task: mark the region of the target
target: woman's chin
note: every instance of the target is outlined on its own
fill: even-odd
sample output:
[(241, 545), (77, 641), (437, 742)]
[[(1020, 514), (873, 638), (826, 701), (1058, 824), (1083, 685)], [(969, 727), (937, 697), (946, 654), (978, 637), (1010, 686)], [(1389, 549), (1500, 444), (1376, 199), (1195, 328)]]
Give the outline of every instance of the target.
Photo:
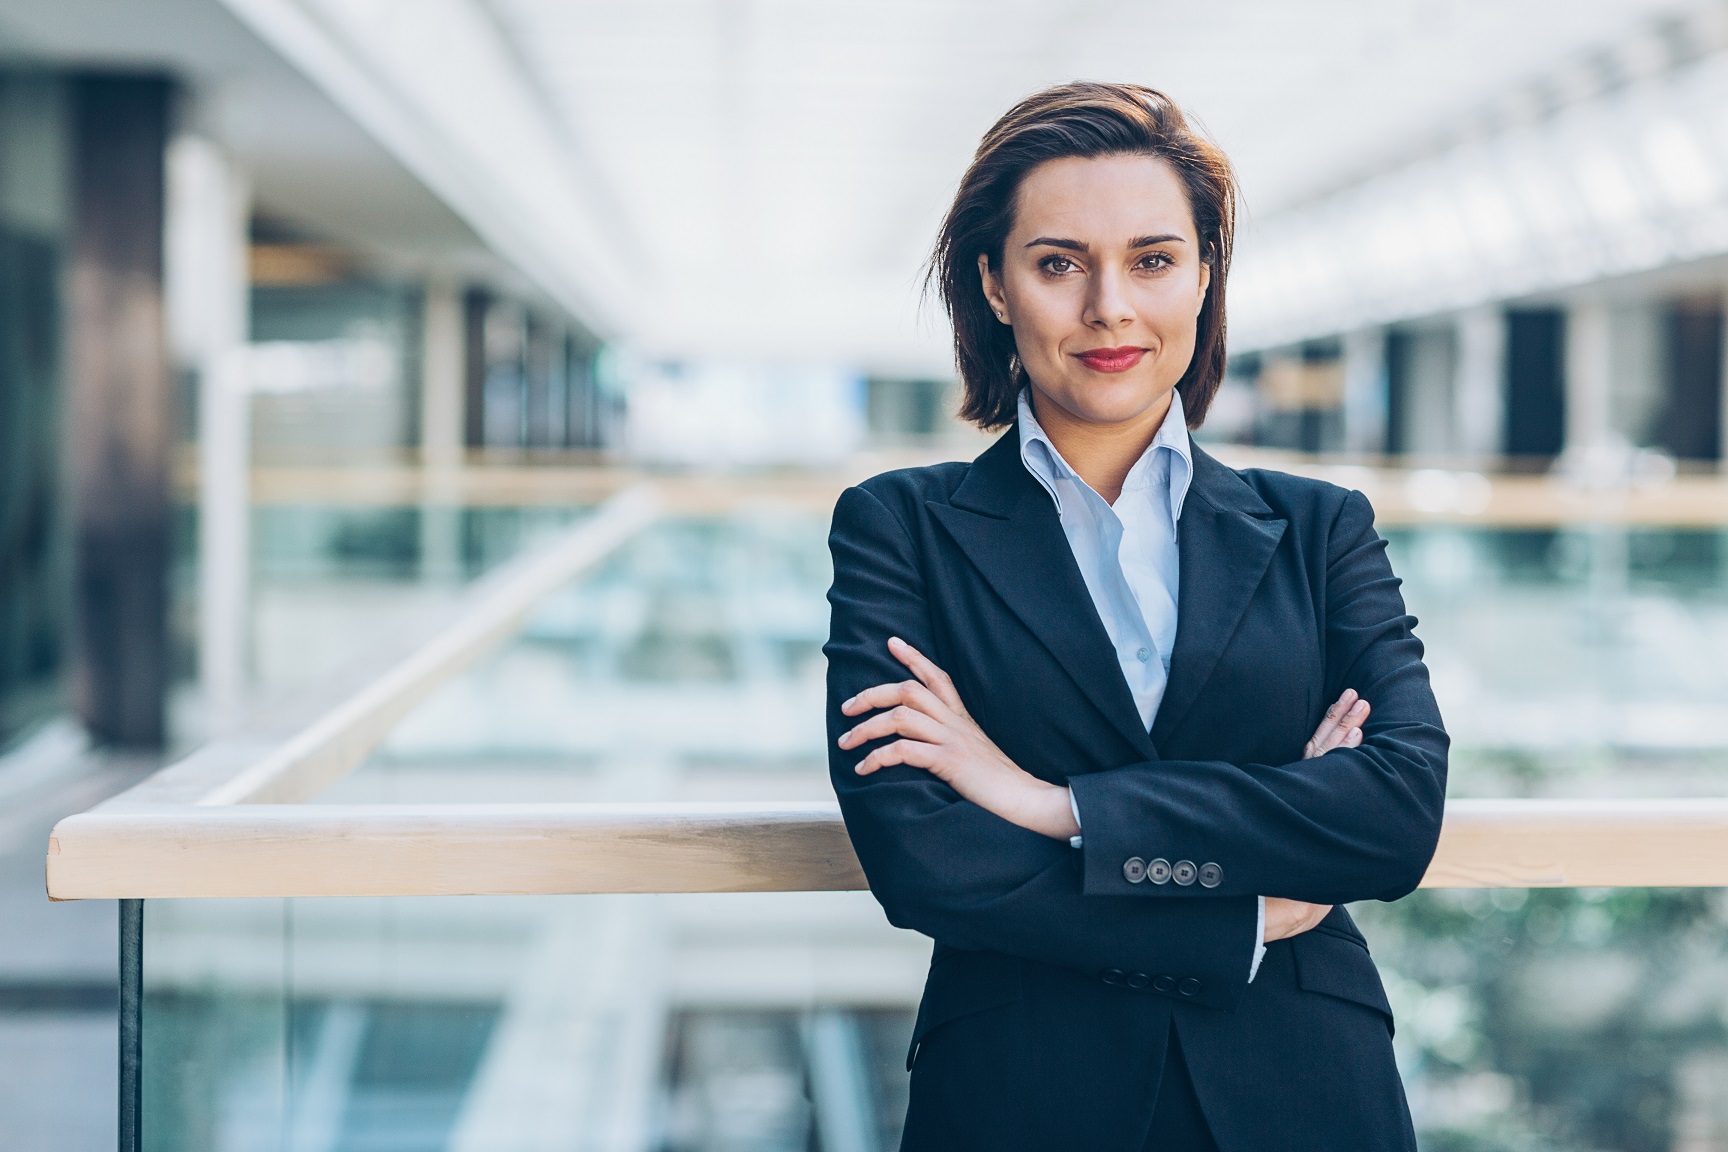
[(1149, 389), (1143, 386), (1131, 387), (1094, 383), (1070, 393), (1071, 403), (1065, 405), (1075, 417), (1088, 423), (1102, 425), (1119, 425), (1137, 423), (1150, 411), (1165, 408), (1168, 390)]

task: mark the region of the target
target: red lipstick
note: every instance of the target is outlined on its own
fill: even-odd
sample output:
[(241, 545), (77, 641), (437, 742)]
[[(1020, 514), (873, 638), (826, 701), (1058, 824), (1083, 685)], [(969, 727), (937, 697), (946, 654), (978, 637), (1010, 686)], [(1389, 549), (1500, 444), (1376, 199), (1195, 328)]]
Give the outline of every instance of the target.
[(1138, 364), (1147, 351), (1143, 347), (1121, 346), (1112, 348), (1096, 349), (1077, 354), (1077, 358), (1094, 370), (1107, 373), (1118, 373), (1126, 371)]

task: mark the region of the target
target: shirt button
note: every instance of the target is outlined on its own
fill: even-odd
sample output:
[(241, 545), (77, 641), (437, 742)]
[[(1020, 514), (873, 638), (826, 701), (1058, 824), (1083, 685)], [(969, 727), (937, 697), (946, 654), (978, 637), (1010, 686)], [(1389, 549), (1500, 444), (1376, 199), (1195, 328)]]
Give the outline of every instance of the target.
[(1136, 653), (1137, 659), (1143, 663), (1149, 661), (1151, 654), (1149, 648), (1143, 646), (1138, 649)]

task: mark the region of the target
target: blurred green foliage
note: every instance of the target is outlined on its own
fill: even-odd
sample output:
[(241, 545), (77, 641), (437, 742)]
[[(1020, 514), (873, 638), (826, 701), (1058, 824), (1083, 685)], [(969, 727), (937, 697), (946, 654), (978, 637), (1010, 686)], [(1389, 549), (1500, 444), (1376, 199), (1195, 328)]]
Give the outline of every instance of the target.
[(1663, 1152), (1728, 1147), (1728, 901), (1717, 889), (1425, 890), (1393, 905), (1359, 905), (1352, 909), (1371, 941), (1397, 1015), (1396, 1045), (1425, 1151), (1431, 1152)]

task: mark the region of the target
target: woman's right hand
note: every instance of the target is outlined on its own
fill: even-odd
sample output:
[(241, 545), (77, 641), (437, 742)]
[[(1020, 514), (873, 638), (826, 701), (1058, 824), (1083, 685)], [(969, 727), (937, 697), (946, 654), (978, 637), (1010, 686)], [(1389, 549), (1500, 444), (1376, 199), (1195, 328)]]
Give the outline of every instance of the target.
[(1266, 897), (1265, 902), (1265, 915), (1263, 944), (1303, 934), (1318, 925), (1331, 910), (1333, 906), (1314, 904), (1284, 898)]
[[(1304, 749), (1303, 759), (1317, 758), (1336, 748), (1355, 748), (1362, 742), (1362, 726), (1370, 711), (1370, 705), (1352, 689), (1346, 689), (1327, 713)], [(1269, 896), (1265, 901), (1264, 944), (1302, 934), (1317, 926), (1331, 910), (1331, 906)]]

